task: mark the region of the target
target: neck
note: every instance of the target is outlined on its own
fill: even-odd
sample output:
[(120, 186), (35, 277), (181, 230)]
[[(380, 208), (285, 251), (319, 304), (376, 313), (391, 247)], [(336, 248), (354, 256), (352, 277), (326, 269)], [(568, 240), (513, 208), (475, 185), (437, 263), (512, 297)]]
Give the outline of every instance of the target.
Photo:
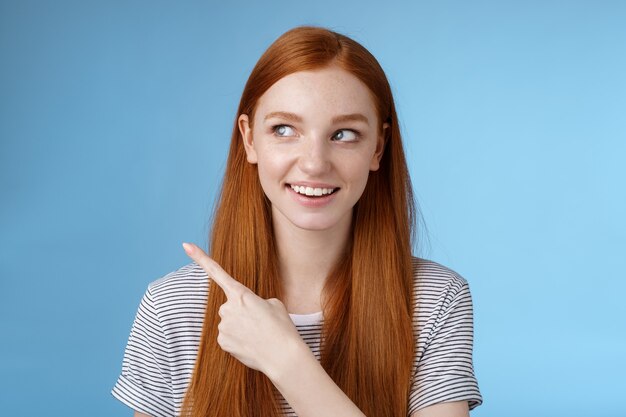
[(351, 215), (347, 216), (331, 229), (314, 231), (299, 228), (291, 223), (279, 213), (273, 213), (273, 224), (279, 263), (279, 272), (283, 289), (283, 300), (289, 312), (302, 314), (319, 311), (321, 307), (321, 300), (322, 290), (330, 271), (339, 260), (345, 249), (349, 238), (351, 222)]

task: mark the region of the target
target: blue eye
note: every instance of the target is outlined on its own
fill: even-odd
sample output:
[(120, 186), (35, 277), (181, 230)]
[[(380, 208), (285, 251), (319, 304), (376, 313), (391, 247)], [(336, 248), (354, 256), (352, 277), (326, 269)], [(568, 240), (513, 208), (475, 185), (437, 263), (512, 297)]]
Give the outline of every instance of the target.
[(287, 125), (276, 125), (272, 127), (272, 131), (276, 134), (281, 137), (293, 136), (295, 133), (293, 130), (293, 128)]
[(359, 134), (358, 132), (351, 129), (343, 129), (338, 131), (333, 135), (332, 139), (336, 141), (347, 142), (351, 142), (355, 141), (359, 139)]

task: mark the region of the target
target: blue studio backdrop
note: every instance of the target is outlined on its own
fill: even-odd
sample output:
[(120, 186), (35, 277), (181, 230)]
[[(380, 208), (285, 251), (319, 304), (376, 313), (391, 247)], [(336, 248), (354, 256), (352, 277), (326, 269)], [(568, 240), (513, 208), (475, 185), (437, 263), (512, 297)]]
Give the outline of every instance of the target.
[(180, 245), (183, 240), (206, 245), (214, 199), (219, 188), (238, 101), (249, 72), (263, 51), (283, 32), (302, 23), (325, 26), (356, 38), (378, 58), (392, 83), (415, 190), (424, 221), (416, 254), (449, 266), (470, 281), (475, 313), (474, 367), (485, 403), (472, 412), (473, 417), (528, 416), (626, 416), (623, 398), (626, 388), (626, 276), (626, 2), (617, 1), (390, 1), (240, 2), (180, 1), (0, 1), (0, 415), (129, 416), (133, 413), (109, 394), (120, 371), (123, 351), (139, 301), (148, 283), (189, 262)]

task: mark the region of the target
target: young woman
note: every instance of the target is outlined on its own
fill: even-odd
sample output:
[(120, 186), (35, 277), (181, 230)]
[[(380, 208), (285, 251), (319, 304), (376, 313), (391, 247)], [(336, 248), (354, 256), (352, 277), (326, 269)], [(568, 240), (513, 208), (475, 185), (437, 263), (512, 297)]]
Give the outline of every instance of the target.
[(473, 322), (472, 303), (467, 281), (450, 269), (429, 260), (412, 257), (414, 210), (412, 192), (391, 90), (382, 68), (367, 50), (350, 38), (322, 28), (300, 27), (283, 34), (265, 52), (253, 70), (244, 89), (233, 131), (223, 186), (216, 212), (210, 242), (210, 257), (195, 244), (182, 244), (193, 262), (150, 284), (140, 305), (126, 349), (122, 372), (111, 393), (141, 416), (327, 416), (464, 416), (482, 402), (472, 365)]

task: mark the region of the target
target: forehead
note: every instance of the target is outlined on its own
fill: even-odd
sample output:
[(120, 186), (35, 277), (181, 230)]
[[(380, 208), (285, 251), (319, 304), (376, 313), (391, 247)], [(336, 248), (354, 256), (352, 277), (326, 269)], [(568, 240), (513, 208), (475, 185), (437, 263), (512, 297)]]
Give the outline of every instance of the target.
[(271, 86), (258, 100), (255, 118), (262, 117), (266, 114), (273, 111), (288, 111), (306, 116), (312, 112), (321, 117), (326, 116), (331, 117), (339, 114), (362, 113), (373, 122), (377, 116), (374, 102), (368, 87), (355, 76), (339, 67), (328, 67), (313, 71), (301, 71), (287, 75)]

